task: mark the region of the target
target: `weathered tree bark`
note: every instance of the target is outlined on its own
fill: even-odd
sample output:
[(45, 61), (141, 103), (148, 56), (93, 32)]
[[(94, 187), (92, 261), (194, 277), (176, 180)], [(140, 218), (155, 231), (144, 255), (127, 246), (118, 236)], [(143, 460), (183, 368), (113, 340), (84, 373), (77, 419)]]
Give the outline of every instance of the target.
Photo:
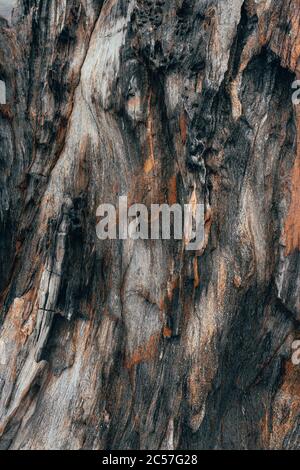
[[(11, 25), (0, 21), (0, 77), (7, 85), (7, 105), (0, 105), (0, 445), (2, 449), (197, 449), (208, 448), (237, 449), (300, 448), (300, 367), (291, 363), (291, 345), (300, 333), (300, 107), (292, 106), (292, 83), (300, 73), (300, 0), (19, 0)], [(99, 241), (96, 236), (96, 208), (101, 202), (117, 204), (119, 195), (127, 195), (130, 203), (205, 203), (205, 243), (201, 252), (187, 252), (180, 241)]]

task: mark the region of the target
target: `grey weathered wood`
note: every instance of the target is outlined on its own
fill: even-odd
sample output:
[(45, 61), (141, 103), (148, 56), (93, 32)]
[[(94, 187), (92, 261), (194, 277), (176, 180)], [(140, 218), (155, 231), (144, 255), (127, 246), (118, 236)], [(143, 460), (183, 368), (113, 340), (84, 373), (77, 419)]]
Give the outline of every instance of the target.
[[(300, 75), (300, 1), (268, 0), (117, 0), (19, 1), (11, 25), (0, 18), (0, 80), (6, 81), (6, 104), (0, 104), (0, 446), (4, 449), (62, 449), (149, 448), (300, 449), (299, 432), (300, 368), (291, 362), (293, 340), (299, 338), (300, 298), (299, 250), (300, 246), (300, 151), (299, 146), (300, 108), (292, 105), (292, 82)], [(99, 241), (96, 237), (96, 209), (100, 202), (117, 204), (118, 195), (127, 195), (130, 203), (187, 203), (192, 200), (205, 204), (205, 245), (200, 252), (186, 252), (179, 241)]]

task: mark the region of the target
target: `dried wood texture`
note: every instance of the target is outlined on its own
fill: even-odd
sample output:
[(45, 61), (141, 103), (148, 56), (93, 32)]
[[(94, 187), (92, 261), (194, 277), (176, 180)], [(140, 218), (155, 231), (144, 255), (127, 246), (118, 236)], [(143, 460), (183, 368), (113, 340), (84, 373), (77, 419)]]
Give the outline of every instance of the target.
[[(291, 344), (299, 336), (300, 316), (300, 107), (292, 106), (292, 83), (300, 74), (300, 0), (19, 0), (11, 25), (0, 19), (0, 79), (6, 83), (7, 103), (0, 106), (0, 293), (1, 319), (0, 342), (0, 445), (2, 449), (266, 449), (300, 449), (299, 387), (300, 368), (291, 362)], [(191, 199), (205, 204), (205, 244), (201, 253), (186, 252), (179, 241), (98, 241), (96, 237), (96, 207), (103, 202), (116, 204), (119, 195), (127, 195), (130, 203), (188, 203)]]

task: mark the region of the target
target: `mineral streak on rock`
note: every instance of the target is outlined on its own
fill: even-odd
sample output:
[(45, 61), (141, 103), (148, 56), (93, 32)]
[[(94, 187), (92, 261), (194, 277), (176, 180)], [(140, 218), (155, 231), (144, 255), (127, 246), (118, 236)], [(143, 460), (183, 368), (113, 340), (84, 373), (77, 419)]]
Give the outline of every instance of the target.
[[(0, 108), (0, 449), (300, 449), (300, 369), (291, 362), (293, 340), (300, 338), (300, 184), (299, 109), (292, 102), (292, 84), (300, 73), (300, 1), (272, 0), (18, 0), (11, 23), (0, 17), (0, 80), (5, 83), (6, 101)], [(127, 195), (129, 203), (203, 203), (205, 207), (205, 244), (199, 252), (187, 252), (179, 241), (99, 241), (96, 236), (96, 209), (100, 203), (117, 204), (119, 195)]]

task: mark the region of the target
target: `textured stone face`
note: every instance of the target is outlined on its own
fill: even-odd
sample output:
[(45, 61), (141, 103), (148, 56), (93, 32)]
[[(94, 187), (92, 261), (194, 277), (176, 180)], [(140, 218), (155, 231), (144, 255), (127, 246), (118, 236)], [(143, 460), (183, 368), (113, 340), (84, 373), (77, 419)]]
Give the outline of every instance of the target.
[[(292, 102), (292, 84), (300, 72), (299, 0), (290, 3), (283, 0), (118, 0), (20, 1), (15, 11), (13, 26), (0, 22), (0, 77), (6, 84), (6, 104), (0, 104), (0, 446), (4, 449), (110, 449), (300, 448), (299, 435), (300, 368), (291, 362), (293, 340), (299, 339), (300, 301), (299, 109)], [(197, 203), (205, 205), (205, 245), (197, 252), (187, 252), (180, 241), (99, 241), (96, 236), (96, 209), (101, 202), (117, 205), (118, 196), (125, 196), (132, 203)]]

